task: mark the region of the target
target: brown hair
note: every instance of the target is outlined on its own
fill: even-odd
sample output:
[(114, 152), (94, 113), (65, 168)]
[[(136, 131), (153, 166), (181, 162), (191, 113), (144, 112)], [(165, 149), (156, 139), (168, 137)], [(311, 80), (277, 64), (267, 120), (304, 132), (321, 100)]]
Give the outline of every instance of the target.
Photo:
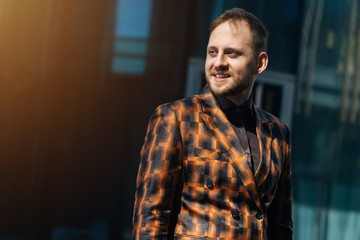
[(256, 56), (262, 52), (266, 51), (267, 47), (267, 42), (268, 34), (266, 29), (262, 22), (254, 15), (250, 13), (243, 9), (237, 8), (233, 8), (226, 11), (221, 15), (214, 20), (210, 26), (210, 34), (217, 27), (221, 24), (227, 21), (231, 21), (234, 25), (238, 21), (242, 20), (246, 21), (249, 25), (253, 38), (253, 49)]

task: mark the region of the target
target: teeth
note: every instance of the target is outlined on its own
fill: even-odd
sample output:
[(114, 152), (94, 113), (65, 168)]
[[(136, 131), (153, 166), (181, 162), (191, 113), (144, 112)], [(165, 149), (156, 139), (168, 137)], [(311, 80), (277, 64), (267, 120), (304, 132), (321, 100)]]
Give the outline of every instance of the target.
[(215, 77), (220, 78), (226, 78), (228, 76), (226, 75), (222, 75), (218, 74), (220, 75), (215, 75)]

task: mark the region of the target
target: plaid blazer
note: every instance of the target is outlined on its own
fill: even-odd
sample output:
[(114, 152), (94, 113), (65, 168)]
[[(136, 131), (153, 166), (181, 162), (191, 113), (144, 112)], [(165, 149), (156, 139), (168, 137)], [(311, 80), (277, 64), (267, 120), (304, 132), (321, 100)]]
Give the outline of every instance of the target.
[(273, 116), (254, 105), (257, 120), (256, 127), (260, 150), (260, 164), (258, 170), (253, 174), (235, 132), (219, 107), (211, 91), (206, 87), (202, 94), (159, 106), (154, 112), (150, 120), (146, 137), (141, 153), (141, 157), (137, 179), (133, 220), (133, 239), (192, 239), (220, 239), (273, 240), (292, 239), (292, 200), (289, 131), (286, 125)]

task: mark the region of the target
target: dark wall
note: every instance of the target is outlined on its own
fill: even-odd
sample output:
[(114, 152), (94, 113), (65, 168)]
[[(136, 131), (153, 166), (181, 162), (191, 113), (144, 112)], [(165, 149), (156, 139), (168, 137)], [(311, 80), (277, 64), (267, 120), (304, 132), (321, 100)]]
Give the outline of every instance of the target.
[(149, 116), (156, 105), (182, 97), (185, 82), (187, 58), (194, 11), (188, 1), (172, 1), (158, 0), (154, 1), (146, 72), (140, 75), (116, 75), (111, 70), (114, 36), (115, 0), (66, 0), (62, 1), (44, 0), (20, 1), (3, 1), (0, 10), (0, 157), (0, 237), (35, 239), (50, 239), (55, 228), (78, 229), (89, 229), (97, 222), (104, 222), (110, 239), (125, 239), (131, 230), (131, 218), (139, 151), (141, 147)]

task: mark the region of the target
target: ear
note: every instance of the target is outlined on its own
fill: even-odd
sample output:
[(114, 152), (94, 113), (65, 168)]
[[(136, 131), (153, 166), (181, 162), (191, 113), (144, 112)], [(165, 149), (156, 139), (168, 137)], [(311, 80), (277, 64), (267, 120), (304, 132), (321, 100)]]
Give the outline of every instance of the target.
[(267, 67), (268, 63), (268, 56), (266, 52), (261, 52), (258, 57), (257, 63), (256, 74), (260, 74), (260, 73), (264, 72)]

